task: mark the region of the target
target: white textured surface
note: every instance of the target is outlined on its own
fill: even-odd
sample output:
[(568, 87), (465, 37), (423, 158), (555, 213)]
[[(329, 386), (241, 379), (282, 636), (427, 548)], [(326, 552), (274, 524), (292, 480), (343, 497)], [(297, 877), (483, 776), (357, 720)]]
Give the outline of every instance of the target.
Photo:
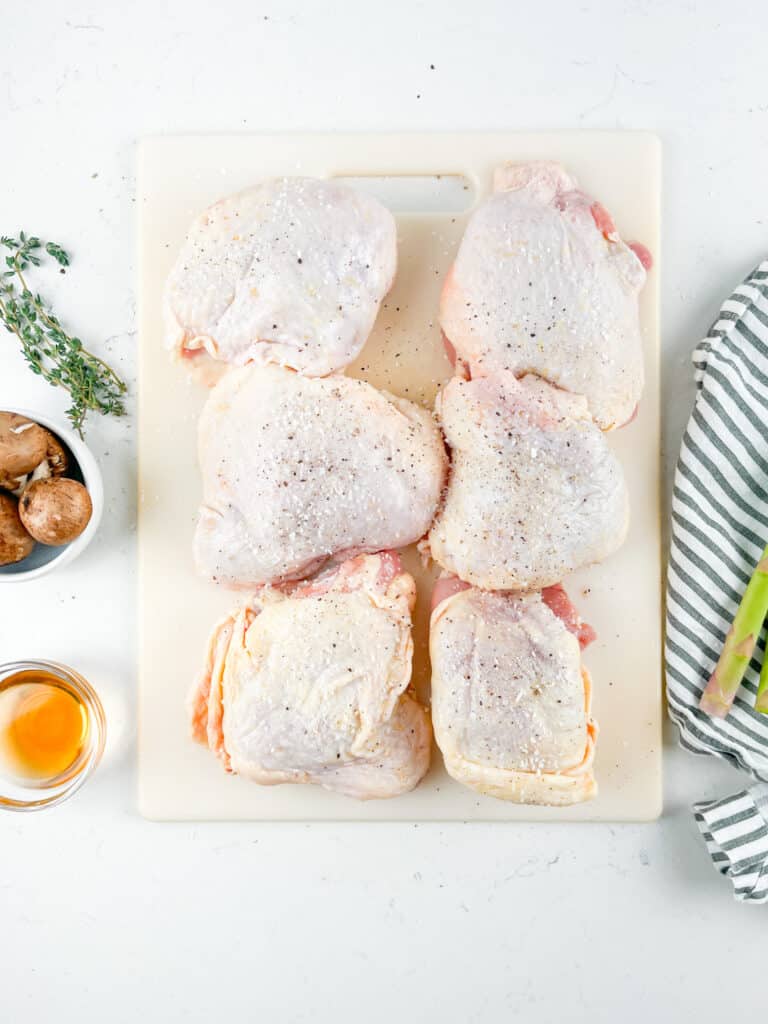
[[(41, 816), (0, 818), (3, 870), (0, 879), (0, 1010), (4, 1019), (44, 1024), (54, 1016), (84, 1022), (207, 1022), (247, 1015), (280, 1021), (330, 1021), (363, 1004), (370, 1024), (420, 1018), (459, 1024), (500, 1019), (646, 1022), (680, 1012), (706, 1024), (754, 1010), (760, 999), (766, 912), (737, 906), (709, 864), (687, 805), (740, 787), (737, 773), (667, 747), (665, 817), (651, 826), (254, 826), (157, 826), (139, 820), (135, 807), (135, 643), (134, 440), (130, 424), (93, 423), (88, 434), (104, 470), (108, 502), (103, 530), (88, 553), (61, 574), (0, 595), (0, 643), (4, 660), (32, 653), (74, 662), (104, 690), (114, 726), (109, 761), (74, 803)], [(717, 2), (556, 3), (527, 7), (525, 20), (504, 0), (483, 5), (395, 0), (375, 14), (358, 3), (300, 5), (294, 2), (205, 4), (41, 2), (9, 16), (0, 41), (0, 105), (5, 141), (0, 208), (2, 231), (27, 226), (75, 247), (78, 259), (64, 283), (67, 305), (84, 337), (109, 337), (112, 354), (133, 374), (133, 142), (140, 135), (161, 131), (620, 128), (655, 129), (665, 144), (663, 334), (666, 377), (665, 459), (671, 465), (693, 396), (687, 355), (731, 288), (765, 252), (768, 128), (763, 47), (768, 18), (765, 4), (749, 0), (734, 11)], [(27, 373), (4, 336), (0, 340), (0, 399), (59, 412), (65, 403)], [(712, 951), (722, 965), (712, 980)]]

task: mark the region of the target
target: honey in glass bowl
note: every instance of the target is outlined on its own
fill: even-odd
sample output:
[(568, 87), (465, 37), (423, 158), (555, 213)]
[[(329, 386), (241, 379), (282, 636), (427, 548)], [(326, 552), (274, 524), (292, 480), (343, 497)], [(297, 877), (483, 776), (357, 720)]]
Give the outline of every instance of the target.
[(44, 786), (48, 781), (58, 778), (76, 763), (86, 743), (89, 723), (86, 709), (78, 697), (63, 686), (57, 678), (45, 672), (24, 671), (4, 681), (0, 694), (0, 763), (5, 771), (19, 780)]
[(104, 746), (105, 726), (103, 710), (99, 699), (88, 683), (73, 670), (55, 663), (39, 661), (0, 666), (0, 807), (15, 810), (39, 809), (63, 801), (76, 790), (99, 761)]

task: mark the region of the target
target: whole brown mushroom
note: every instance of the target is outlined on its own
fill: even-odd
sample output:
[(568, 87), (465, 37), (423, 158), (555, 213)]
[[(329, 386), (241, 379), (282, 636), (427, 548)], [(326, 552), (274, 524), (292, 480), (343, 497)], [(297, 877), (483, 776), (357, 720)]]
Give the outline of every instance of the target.
[(20, 519), (17, 501), (9, 495), (0, 494), (0, 566), (9, 565), (21, 561), (29, 555), (35, 546), (35, 541), (24, 528)]
[(43, 544), (57, 546), (69, 543), (77, 538), (87, 526), (92, 514), (92, 504), (87, 489), (77, 481), (60, 476), (34, 481), (24, 491), (19, 501), (19, 514), (24, 527), (33, 538)]
[(16, 489), (27, 475), (32, 473), (46, 458), (49, 446), (50, 432), (20, 414), (0, 411), (0, 487), (10, 490)]

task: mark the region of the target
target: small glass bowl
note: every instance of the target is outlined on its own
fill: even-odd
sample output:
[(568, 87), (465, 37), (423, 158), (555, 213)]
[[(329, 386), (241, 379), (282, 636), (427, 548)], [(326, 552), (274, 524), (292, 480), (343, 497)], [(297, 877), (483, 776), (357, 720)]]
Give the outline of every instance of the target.
[(106, 737), (106, 721), (102, 703), (92, 686), (76, 671), (59, 663), (42, 660), (31, 660), (0, 664), (0, 691), (8, 678), (22, 672), (38, 672), (54, 678), (57, 684), (74, 696), (85, 709), (88, 719), (87, 736), (82, 749), (75, 762), (54, 779), (38, 780), (18, 780), (5, 776), (0, 770), (0, 810), (23, 811), (34, 811), (56, 806), (69, 798), (85, 783), (97, 766), (103, 754)]

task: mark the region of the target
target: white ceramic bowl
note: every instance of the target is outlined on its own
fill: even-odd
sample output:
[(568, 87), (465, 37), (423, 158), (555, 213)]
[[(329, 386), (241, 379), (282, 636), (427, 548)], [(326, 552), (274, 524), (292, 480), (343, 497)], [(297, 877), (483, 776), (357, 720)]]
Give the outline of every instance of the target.
[(0, 584), (22, 582), (38, 578), (71, 562), (86, 549), (97, 532), (103, 511), (103, 487), (101, 473), (96, 460), (86, 445), (72, 429), (42, 413), (12, 406), (0, 405), (0, 410), (20, 414), (46, 428), (68, 448), (71, 459), (67, 475), (80, 480), (88, 490), (92, 504), (92, 515), (87, 527), (79, 537), (69, 544), (58, 547), (37, 544), (29, 556), (20, 562), (0, 567)]

